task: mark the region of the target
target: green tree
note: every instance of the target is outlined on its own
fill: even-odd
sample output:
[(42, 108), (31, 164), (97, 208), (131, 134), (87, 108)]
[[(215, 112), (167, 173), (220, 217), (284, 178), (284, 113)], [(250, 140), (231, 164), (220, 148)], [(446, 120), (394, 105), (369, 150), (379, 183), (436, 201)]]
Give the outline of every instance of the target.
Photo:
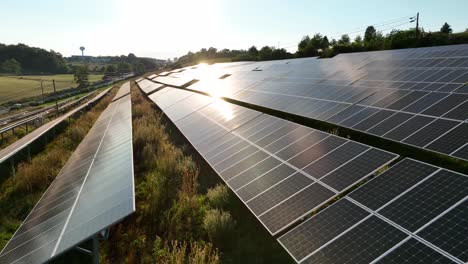
[(322, 49), (328, 49), (330, 45), (330, 43), (327, 37), (328, 36), (324, 36), (322, 39), (321, 46)]
[(89, 86), (89, 76), (88, 67), (86, 66), (79, 66), (75, 68), (74, 76), (74, 80), (78, 85), (79, 88), (81, 88)]
[(357, 35), (354, 40), (355, 43), (357, 43), (361, 44), (363, 41), (362, 37), (359, 35)]
[(121, 74), (126, 74), (131, 72), (132, 70), (131, 65), (128, 63), (122, 62), (117, 65), (117, 71)]
[(217, 49), (213, 47), (211, 47), (207, 50), (207, 54), (208, 58), (215, 58), (217, 54)]
[(272, 52), (273, 52), (272, 48), (268, 46), (264, 46), (264, 47), (260, 49), (259, 54), (259, 59), (262, 60), (268, 60), (272, 59)]
[(248, 53), (251, 57), (256, 58), (257, 58), (259, 52), (257, 48), (255, 47), (257, 46), (253, 46), (248, 49)]
[(12, 58), (5, 61), (0, 65), (1, 71), (5, 72), (6, 73), (10, 73), (17, 74), (17, 75), (21, 73), (21, 65), (18, 61), (13, 58)]
[(303, 57), (307, 56), (306, 51), (307, 46), (308, 46), (310, 41), (310, 37), (308, 36), (304, 36), (298, 44), (298, 55), (299, 57)]
[(368, 42), (375, 38), (376, 34), (377, 33), (375, 28), (373, 27), (375, 26), (368, 26), (366, 29), (364, 36), (364, 41), (367, 42)]
[(452, 33), (452, 29), (450, 25), (449, 24), (445, 22), (442, 27), (441, 26), (440, 32), (443, 33), (449, 34)]
[(145, 67), (143, 63), (139, 62), (138, 62), (134, 64), (133, 63), (133, 67), (135, 74), (143, 74), (145, 71)]
[(340, 40), (338, 40), (338, 44), (342, 44), (346, 45), (350, 44), (350, 38), (348, 34), (343, 34), (345, 35), (342, 35)]

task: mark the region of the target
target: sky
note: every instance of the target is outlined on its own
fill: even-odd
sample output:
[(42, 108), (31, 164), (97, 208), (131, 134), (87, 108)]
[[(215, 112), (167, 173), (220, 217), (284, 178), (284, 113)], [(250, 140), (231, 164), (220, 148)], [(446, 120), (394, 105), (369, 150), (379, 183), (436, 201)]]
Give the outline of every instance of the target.
[(253, 45), (260, 47), (267, 45), (284, 48), (292, 52), (296, 50), (297, 44), (303, 36), (317, 33), (338, 39), (342, 34), (349, 33), (352, 38), (358, 34), (362, 35), (367, 25), (380, 25), (376, 28), (386, 34), (393, 28), (404, 28), (415, 27), (415, 23), (409, 24), (409, 17), (420, 13), (420, 26), (427, 31), (438, 31), (444, 22), (448, 22), (456, 33), (468, 29), (468, 0), (462, 0), (341, 0), (327, 1), (305, 0), (121, 0), (83, 0), (79, 1), (57, 0), (0, 0), (0, 43), (9, 44), (23, 43), (32, 46), (55, 50), (66, 56), (80, 54), (79, 46), (85, 46), (85, 55), (119, 55), (133, 53), (138, 56), (165, 59), (183, 55), (190, 51), (197, 51), (203, 48), (214, 47), (220, 49), (246, 49)]

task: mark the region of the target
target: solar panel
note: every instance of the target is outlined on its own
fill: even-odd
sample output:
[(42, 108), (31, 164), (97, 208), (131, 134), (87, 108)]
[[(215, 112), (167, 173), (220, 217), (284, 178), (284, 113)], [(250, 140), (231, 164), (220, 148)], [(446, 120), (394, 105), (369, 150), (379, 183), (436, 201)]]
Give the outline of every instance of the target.
[(467, 196), (468, 184), (468, 177), (444, 170), (437, 173), (430, 178), (402, 196), (378, 212), (384, 216), (405, 228), (413, 232), (417, 230), (438, 215), (454, 204)]
[(165, 86), (162, 84), (155, 83), (146, 79), (144, 79), (139, 82), (138, 83), (140, 87), (143, 91), (146, 94), (150, 94), (154, 92), (163, 87)]
[(468, 176), (410, 159), (404, 159), (389, 169), (358, 188), (337, 202), (287, 232), (278, 239), (295, 260), (302, 263), (341, 262), (371, 263), (382, 262), (397, 262), (403, 258), (416, 262), (432, 262), (436, 260), (452, 262), (466, 262), (467, 242), (465, 233), (466, 199), (468, 195)]
[(320, 249), (312, 255), (304, 260), (302, 263), (369, 263), (396, 245), (408, 236), (405, 233), (373, 215), (364, 221)]
[(427, 145), (427, 148), (441, 153), (450, 154), (456, 151), (465, 145), (468, 140), (468, 123), (462, 123), (437, 139)]
[(129, 94), (130, 92), (130, 84), (131, 83), (127, 82), (123, 84), (117, 92), (113, 99), (113, 101), (117, 100), (122, 97)]
[(333, 197), (334, 193), (325, 187), (317, 183), (314, 183), (306, 188), (268, 210), (259, 216), (259, 218), (270, 231), (271, 233), (275, 234), (281, 231), (292, 222), (303, 217)]
[(194, 81), (195, 80), (191, 78), (187, 78), (183, 77), (179, 78), (169, 76), (165, 77), (161, 76), (159, 76), (152, 79), (153, 81), (166, 85), (177, 87), (183, 87)]
[(415, 116), (404, 122), (389, 131), (382, 136), (386, 138), (397, 141), (400, 141), (410, 136), (424, 127), (435, 120), (435, 118), (424, 116)]
[(407, 121), (415, 115), (401, 112), (398, 113), (396, 113), (388, 118), (367, 130), (367, 132), (376, 135), (381, 136), (386, 133), (403, 123)]
[(369, 213), (345, 199), (342, 199), (332, 206), (322, 211), (315, 216), (313, 220), (307, 221), (291, 231), (280, 237), (278, 241), (286, 248), (296, 261), (299, 261), (306, 257), (323, 246), (338, 235), (355, 225), (369, 215)]
[(436, 172), (439, 168), (410, 159), (404, 159), (385, 172), (380, 176), (373, 179), (350, 194), (349, 196), (360, 203), (374, 210), (378, 209), (417, 183)]
[(247, 204), (256, 215), (260, 215), (280, 202), (301, 190), (314, 182), (313, 180), (306, 176), (300, 173), (296, 173), (291, 175), (276, 185), (248, 201)]
[[(264, 173), (256, 173), (256, 171), (250, 174), (253, 179), (247, 179), (247, 184), (243, 185), (236, 190), (239, 196), (243, 201), (247, 201), (262, 193), (271, 187), (290, 176), (297, 171), (287, 165), (277, 162), (278, 166), (271, 165), (272, 169)], [(233, 179), (228, 184), (232, 186), (235, 181), (237, 180)], [(237, 179), (243, 179), (243, 177), (237, 177)], [(254, 169), (258, 168), (256, 166)]]
[(413, 238), (405, 242), (387, 255), (386, 255), (375, 263), (448, 263), (455, 263), (440, 253), (434, 250), (422, 243)]
[(468, 144), (465, 144), (464, 146), (455, 151), (454, 151), (452, 155), (457, 157), (462, 158), (466, 160), (468, 160)]
[(438, 219), (420, 231), (418, 235), (438, 247), (446, 251), (459, 259), (463, 262), (468, 262), (468, 251), (466, 250), (468, 247), (468, 236), (466, 235), (468, 232), (468, 201), (466, 200)]
[(46, 262), (96, 234), (135, 211), (134, 196), (133, 173), (131, 107), (130, 95), (127, 95), (112, 103), (108, 107), (101, 115), (34, 208), (0, 254), (0, 262), (5, 263), (19, 262), (26, 263), (39, 263)]
[(435, 140), (458, 125), (460, 123), (453, 121), (441, 119), (437, 119), (424, 127), (421, 130), (417, 131), (406, 138), (403, 142), (416, 146), (423, 147)]
[[(149, 96), (165, 113), (194, 147), (263, 224), (271, 234), (275, 234), (279, 232), (336, 196), (340, 192), (323, 184), (319, 179), (362, 154), (371, 148), (360, 144), (249, 109), (188, 91), (171, 88), (164, 88)], [(346, 185), (345, 189), (375, 172), (380, 167), (393, 161), (396, 155), (372, 148), (373, 157), (369, 162), (375, 162), (376, 166), (370, 166), (364, 174), (356, 173)], [(340, 177), (347, 172), (343, 170), (336, 174)], [(184, 112), (185, 116), (180, 118), (179, 112)], [(198, 99), (204, 103), (197, 103)], [(315, 165), (318, 169), (312, 169)]]

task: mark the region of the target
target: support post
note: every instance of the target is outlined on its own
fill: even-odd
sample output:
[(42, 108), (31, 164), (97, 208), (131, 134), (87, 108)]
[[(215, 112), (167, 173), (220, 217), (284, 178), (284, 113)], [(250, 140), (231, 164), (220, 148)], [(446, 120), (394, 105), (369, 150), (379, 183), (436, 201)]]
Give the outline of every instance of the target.
[(418, 38), (419, 36), (419, 13), (418, 11), (416, 18), (416, 34)]
[(43, 84), (43, 80), (41, 80), (41, 85), (42, 99), (42, 103), (44, 103), (44, 91)]
[(93, 264), (99, 264), (99, 245), (98, 234), (95, 234), (93, 238), (93, 247), (92, 252), (93, 252), (92, 256), (93, 260)]
[(53, 85), (55, 100), (56, 112), (56, 116), (60, 115), (59, 114), (58, 101), (58, 97), (56, 93), (55, 79), (54, 81), (53, 79)]
[(11, 156), (10, 161), (12, 176), (15, 176), (15, 169), (14, 158), (12, 157)]
[(28, 145), (27, 148), (27, 158), (29, 163), (31, 163), (31, 152), (30, 145)]

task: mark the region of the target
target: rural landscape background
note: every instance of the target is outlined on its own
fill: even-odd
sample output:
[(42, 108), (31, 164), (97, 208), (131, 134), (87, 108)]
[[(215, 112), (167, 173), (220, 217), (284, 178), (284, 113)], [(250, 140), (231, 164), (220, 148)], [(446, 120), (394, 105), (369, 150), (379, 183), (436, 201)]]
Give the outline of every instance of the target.
[[(112, 55), (95, 53), (92, 46), (75, 45), (79, 40), (69, 44), (75, 53), (65, 52), (25, 41), (11, 41), (0, 44), (0, 150), (5, 149), (42, 126), (91, 101), (96, 96), (105, 91), (104, 95), (58, 125), (45, 139), (28, 147), (28, 152), (0, 165), (0, 249), (4, 248), (103, 112), (113, 101), (120, 87), (130, 81), (132, 137), (136, 212), (111, 227), (108, 239), (100, 243), (99, 260), (104, 263), (292, 263), (293, 259), (270, 234), (235, 194), (223, 181), (172, 122), (140, 89), (136, 80), (178, 69), (221, 63), (271, 61), (289, 59), (314, 58), (325, 61), (341, 54), (453, 45), (468, 44), (468, 21), (447, 16), (428, 19), (434, 13), (424, 14), (412, 9), (380, 20), (365, 24), (349, 23), (360, 30), (353, 30), (340, 19), (340, 35), (310, 24), (300, 37), (277, 43), (264, 40), (275, 38), (243, 39), (242, 44), (251, 41), (245, 46), (220, 46), (215, 44), (226, 42), (213, 40), (211, 45), (199, 47), (205, 43), (193, 40), (198, 45), (196, 49), (180, 49), (195, 37), (176, 42), (177, 51), (163, 51), (160, 57), (151, 56), (147, 48), (133, 48), (131, 42), (145, 42), (147, 35), (155, 35), (150, 44), (156, 48), (159, 42), (171, 42), (171, 35), (159, 35), (157, 27), (170, 27), (171, 21), (158, 19), (157, 14), (152, 18), (155, 24), (136, 23), (138, 16), (132, 15), (130, 20), (145, 31), (135, 34), (128, 25), (125, 32), (119, 32), (119, 38), (131, 39), (119, 52)], [(438, 165), (464, 173), (468, 168), (467, 163), (421, 152), (408, 154), (412, 149), (395, 144), (384, 147)], [(341, 137), (381, 144), (378, 140), (332, 126), (301, 119), (293, 122), (310, 125)], [(72, 250), (53, 260), (53, 263), (82, 263), (91, 261), (91, 257)], [(110, 46), (119, 40), (105, 41), (107, 33), (104, 29), (99, 38)], [(275, 3), (271, 6), (276, 10), (288, 5)], [(270, 24), (269, 28), (288, 31), (281, 26)], [(467, 3), (460, 3), (455, 9), (463, 9)], [(171, 17), (177, 18), (177, 10), (171, 10)], [(425, 28), (425, 19), (435, 22)], [(410, 11), (414, 14), (402, 17)], [(335, 16), (332, 11), (326, 16)], [(174, 34), (185, 34), (181, 31)]]

